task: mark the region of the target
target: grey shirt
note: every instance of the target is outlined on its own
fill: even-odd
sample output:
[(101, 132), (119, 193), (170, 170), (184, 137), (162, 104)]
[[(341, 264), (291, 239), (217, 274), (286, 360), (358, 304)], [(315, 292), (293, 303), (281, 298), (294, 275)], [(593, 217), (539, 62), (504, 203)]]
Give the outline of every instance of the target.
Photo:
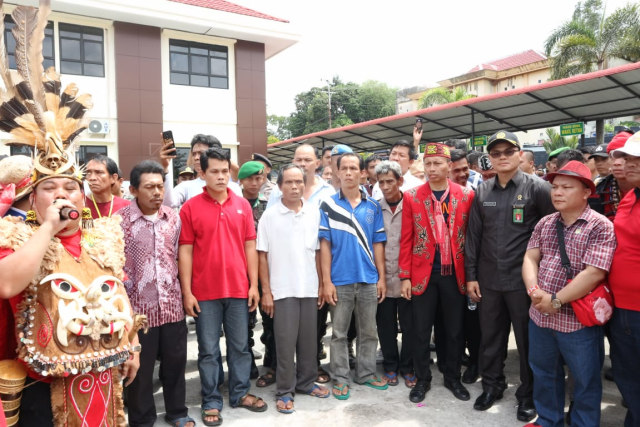
[(504, 189), (500, 186), (496, 177), (484, 182), (478, 186), (471, 210), (465, 239), (465, 268), (467, 281), (478, 281), (482, 288), (500, 291), (525, 290), (522, 275), (522, 264), (528, 241), (538, 221), (543, 217), (555, 211), (551, 202), (549, 183), (526, 174), (519, 169)]

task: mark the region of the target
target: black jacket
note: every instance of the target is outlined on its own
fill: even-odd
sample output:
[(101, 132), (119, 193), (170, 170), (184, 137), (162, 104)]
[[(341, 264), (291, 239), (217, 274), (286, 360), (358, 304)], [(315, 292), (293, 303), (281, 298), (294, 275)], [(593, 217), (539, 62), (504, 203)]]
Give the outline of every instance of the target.
[(481, 184), (477, 189), (471, 210), (466, 234), (465, 249), (465, 268), (467, 281), (479, 281), (481, 288), (501, 291), (524, 290), (522, 275), (522, 264), (528, 241), (538, 221), (543, 217), (555, 211), (551, 202), (550, 193), (551, 185), (547, 182), (533, 177), (518, 170), (504, 189), (499, 185), (497, 176)]

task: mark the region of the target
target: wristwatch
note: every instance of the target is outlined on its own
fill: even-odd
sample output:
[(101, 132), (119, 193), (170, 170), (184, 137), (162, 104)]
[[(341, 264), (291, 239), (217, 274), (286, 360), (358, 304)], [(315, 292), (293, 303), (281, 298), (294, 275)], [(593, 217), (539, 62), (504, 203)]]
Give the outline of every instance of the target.
[(556, 293), (553, 293), (551, 297), (551, 303), (553, 308), (556, 309), (560, 309), (562, 306), (562, 302), (558, 297), (557, 299)]

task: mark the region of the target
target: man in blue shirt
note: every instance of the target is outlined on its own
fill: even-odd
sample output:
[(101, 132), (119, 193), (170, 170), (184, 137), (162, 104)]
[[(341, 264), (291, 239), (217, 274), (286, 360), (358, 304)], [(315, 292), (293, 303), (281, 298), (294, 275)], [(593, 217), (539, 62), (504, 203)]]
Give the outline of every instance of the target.
[(359, 183), (364, 161), (355, 154), (347, 153), (342, 155), (337, 164), (341, 188), (339, 192), (323, 201), (320, 206), (321, 220), (319, 235), (320, 240), (322, 280), (321, 303), (330, 303), (333, 329), (330, 347), (330, 364), (334, 381), (333, 396), (340, 400), (349, 399), (349, 366), (347, 344), (347, 334), (352, 314), (355, 310), (358, 343), (355, 382), (377, 389), (387, 389), (386, 381), (377, 377), (375, 373), (377, 340), (376, 321), (377, 302), (383, 302), (386, 290), (384, 259), (384, 244), (386, 240), (382, 212), (379, 204), (360, 189)]

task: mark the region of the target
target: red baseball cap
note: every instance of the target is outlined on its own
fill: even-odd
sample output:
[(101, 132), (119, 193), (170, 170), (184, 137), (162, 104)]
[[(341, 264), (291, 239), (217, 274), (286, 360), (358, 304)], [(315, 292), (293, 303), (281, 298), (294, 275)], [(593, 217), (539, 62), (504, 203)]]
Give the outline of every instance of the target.
[(626, 144), (627, 139), (633, 135), (632, 133), (626, 131), (622, 131), (615, 135), (609, 143), (606, 148), (608, 155), (612, 151), (616, 149), (621, 148)]
[(579, 180), (585, 184), (591, 191), (592, 195), (596, 193), (595, 183), (591, 179), (591, 173), (589, 168), (585, 164), (575, 160), (571, 160), (564, 167), (554, 173), (550, 173), (547, 175), (549, 183), (553, 183), (556, 176), (561, 175), (570, 177), (575, 178)]

